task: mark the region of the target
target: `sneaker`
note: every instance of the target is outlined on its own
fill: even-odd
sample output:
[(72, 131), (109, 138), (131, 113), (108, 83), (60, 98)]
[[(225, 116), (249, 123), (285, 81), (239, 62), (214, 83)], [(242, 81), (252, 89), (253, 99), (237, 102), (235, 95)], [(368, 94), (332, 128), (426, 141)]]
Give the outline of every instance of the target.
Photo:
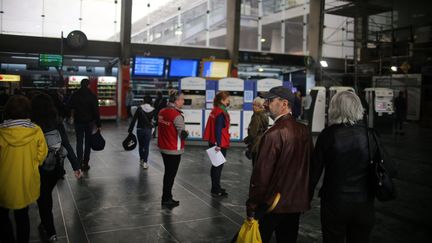
[(142, 166), (144, 170), (145, 169), (148, 169), (149, 167), (148, 163), (146, 162), (144, 162)]
[(139, 165), (143, 167), (144, 163), (144, 160), (142, 159), (140, 159), (139, 163), (141, 164)]

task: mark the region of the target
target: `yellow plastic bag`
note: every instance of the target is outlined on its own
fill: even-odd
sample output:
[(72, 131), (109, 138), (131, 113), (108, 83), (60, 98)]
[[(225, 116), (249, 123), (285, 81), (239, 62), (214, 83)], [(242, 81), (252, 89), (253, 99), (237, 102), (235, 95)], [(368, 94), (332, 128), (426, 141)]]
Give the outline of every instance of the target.
[(258, 221), (254, 219), (255, 220), (250, 221), (246, 219), (239, 232), (238, 235), (236, 243), (262, 243), (262, 241), (259, 230), (259, 226)]

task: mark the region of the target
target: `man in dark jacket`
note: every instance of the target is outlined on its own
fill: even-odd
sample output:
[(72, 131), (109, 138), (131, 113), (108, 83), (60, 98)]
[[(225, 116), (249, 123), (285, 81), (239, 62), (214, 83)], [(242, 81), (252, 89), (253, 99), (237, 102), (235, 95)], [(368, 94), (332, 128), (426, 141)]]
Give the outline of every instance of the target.
[(310, 197), (308, 189), (309, 185), (309, 168), (313, 146), (312, 139), (306, 126), (299, 123), (292, 117), (291, 112), (295, 97), (290, 90), (282, 86), (278, 86), (271, 89), (268, 93), (262, 96), (267, 100), (264, 104), (265, 108), (270, 113), (270, 117), (275, 121), (274, 125), (265, 132), (261, 139), (256, 162), (252, 174), (250, 183), (249, 196), (247, 203), (247, 215), (249, 220), (253, 217), (260, 217), (256, 213), (260, 212), (265, 205), (271, 205), (277, 193), (281, 194), (280, 200), (274, 210), (260, 219), (260, 231), (263, 242), (270, 242), (273, 232), (275, 230), (277, 242), (289, 243), (296, 242), (298, 231), (300, 213), (304, 212), (310, 209)]
[[(77, 157), (82, 163), (81, 167), (83, 171), (88, 171), (90, 168), (89, 164), (91, 147), (90, 146), (90, 141), (94, 125), (96, 125), (98, 130), (100, 129), (101, 125), (97, 98), (95, 94), (93, 94), (89, 88), (90, 81), (87, 79), (83, 79), (81, 82), (81, 88), (72, 94), (69, 105), (71, 110), (71, 116), (73, 119), (75, 125), (76, 141), (76, 145)], [(83, 151), (83, 142), (85, 136), (85, 143), (84, 154)]]

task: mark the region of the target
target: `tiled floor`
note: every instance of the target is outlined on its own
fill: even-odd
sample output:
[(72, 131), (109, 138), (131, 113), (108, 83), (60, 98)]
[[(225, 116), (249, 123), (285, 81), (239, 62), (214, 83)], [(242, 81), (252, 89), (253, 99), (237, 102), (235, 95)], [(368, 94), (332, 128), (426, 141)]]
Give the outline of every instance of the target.
[[(249, 176), (251, 172), (251, 163), (242, 154), (244, 148), (236, 147), (228, 151), (228, 161), (224, 168), (222, 176), (222, 184), (228, 191), (229, 197), (222, 199), (213, 199), (210, 194), (210, 166), (205, 154), (205, 146), (188, 146), (182, 159), (173, 192), (176, 199), (180, 200), (180, 206), (171, 210), (160, 207), (162, 184), (163, 166), (161, 157), (153, 141), (149, 160), (150, 168), (144, 171), (139, 167), (137, 150), (128, 153), (122, 149), (121, 143), (126, 134), (126, 124), (105, 123), (102, 131), (107, 143), (105, 150), (101, 152), (91, 152), (91, 170), (78, 182), (72, 175), (70, 165), (67, 166), (68, 174), (65, 180), (60, 181), (54, 191), (54, 213), (59, 242), (101, 242), (105, 243), (120, 242), (229, 242), (242, 223), (245, 212), (244, 202), (247, 198)], [(432, 143), (432, 130), (421, 129), (415, 124), (407, 125), (407, 136), (384, 135), (383, 139), (390, 154), (396, 158), (399, 165), (399, 174), (396, 181), (400, 192), (399, 198), (395, 201), (387, 203), (377, 203), (376, 224), (373, 234), (373, 242), (387, 243), (424, 242), (432, 242), (432, 205), (432, 162), (429, 158), (429, 153)], [(319, 215), (319, 202), (316, 198), (313, 202), (313, 209), (302, 216), (298, 243), (321, 242)], [(39, 242), (37, 227), (39, 220), (36, 205), (32, 205), (30, 210), (31, 218), (31, 242)]]

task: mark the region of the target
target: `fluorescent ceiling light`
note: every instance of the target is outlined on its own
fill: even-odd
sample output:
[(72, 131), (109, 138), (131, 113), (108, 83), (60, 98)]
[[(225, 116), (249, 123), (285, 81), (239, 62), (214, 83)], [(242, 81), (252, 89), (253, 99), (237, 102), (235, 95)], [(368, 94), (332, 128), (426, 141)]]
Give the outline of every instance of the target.
[(72, 59), (72, 61), (77, 62), (87, 62), (96, 63), (101, 62), (97, 59), (81, 59), (77, 58), (75, 59), (76, 58)]
[(261, 38), (261, 42), (265, 42), (267, 40), (265, 38)]
[(35, 60), (39, 60), (39, 57), (25, 56), (11, 56), (11, 58), (18, 59), (26, 59)]
[(397, 67), (395, 66), (391, 66), (391, 70), (394, 72), (397, 72)]
[(263, 68), (259, 68), (258, 70), (259, 72), (263, 72), (265, 70)]
[(328, 63), (324, 60), (321, 60), (320, 63), (322, 67), (328, 67)]

